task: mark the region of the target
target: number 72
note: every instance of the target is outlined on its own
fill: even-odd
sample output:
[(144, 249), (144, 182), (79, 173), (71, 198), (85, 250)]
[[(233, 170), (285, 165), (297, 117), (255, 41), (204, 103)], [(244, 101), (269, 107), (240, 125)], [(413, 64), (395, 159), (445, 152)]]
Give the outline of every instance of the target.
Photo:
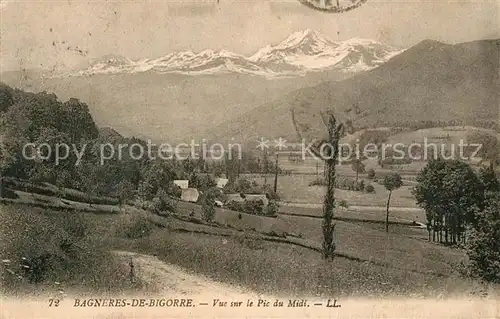
[(59, 299), (51, 299), (53, 298), (49, 299), (49, 307), (58, 307), (59, 305)]

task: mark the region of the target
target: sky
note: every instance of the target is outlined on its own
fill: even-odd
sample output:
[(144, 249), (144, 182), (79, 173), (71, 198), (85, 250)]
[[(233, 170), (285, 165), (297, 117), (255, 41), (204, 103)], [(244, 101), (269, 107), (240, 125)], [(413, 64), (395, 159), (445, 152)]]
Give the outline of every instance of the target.
[(218, 0), (185, 0), (116, 0), (112, 1), (98, 0), (85, 1), (79, 0), (0, 0), (0, 71), (37, 68), (57, 70), (76, 67), (107, 54), (119, 54), (134, 59), (159, 57), (174, 51), (189, 50), (197, 52), (208, 48), (216, 50), (223, 49), (246, 55), (250, 55), (265, 45), (279, 43), (293, 32), (308, 29), (316, 30), (332, 40), (345, 40), (353, 37), (374, 39), (399, 48), (407, 48), (425, 39), (432, 39), (450, 43), (456, 43), (488, 38), (500, 38), (500, 0), (370, 0), (359, 8), (346, 13), (326, 13), (313, 10), (301, 4), (296, 0)]

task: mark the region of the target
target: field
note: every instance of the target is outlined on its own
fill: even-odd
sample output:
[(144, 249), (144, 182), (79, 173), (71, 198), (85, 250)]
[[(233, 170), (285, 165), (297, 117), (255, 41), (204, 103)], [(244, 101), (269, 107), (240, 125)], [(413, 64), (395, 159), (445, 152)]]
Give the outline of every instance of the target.
[(113, 259), (107, 242), (109, 226), (117, 219), (110, 216), (88, 214), (81, 212), (67, 212), (32, 207), (28, 205), (0, 205), (0, 267), (1, 279), (0, 290), (3, 295), (7, 294), (12, 295), (53, 296), (74, 293), (83, 296), (96, 294), (117, 295), (138, 292), (154, 291), (153, 283), (135, 282), (129, 280), (127, 267)]
[[(323, 202), (325, 192), (324, 187), (316, 186), (309, 186), (310, 183), (318, 178), (316, 175), (304, 175), (282, 175), (278, 177), (278, 185), (277, 189), (281, 200), (284, 202), (303, 203), (312, 203), (319, 204)], [(385, 206), (387, 201), (388, 191), (380, 184), (365, 179), (365, 184), (369, 183), (375, 188), (375, 193), (370, 194), (359, 192), (336, 189), (335, 193), (337, 198), (346, 200), (350, 206)], [(404, 185), (399, 189), (394, 191), (391, 201), (391, 207), (405, 207), (418, 208), (411, 193), (412, 185)], [(255, 177), (251, 178), (261, 185), (264, 181), (263, 177)], [(267, 183), (272, 185), (274, 177), (267, 177)]]
[[(459, 262), (465, 258), (463, 252), (422, 241), (425, 233), (412, 233), (412, 229), (398, 225), (391, 225), (391, 233), (387, 234), (371, 224), (337, 221), (336, 233), (337, 257), (331, 264), (322, 260), (318, 250), (321, 244), (321, 219), (281, 215), (276, 218), (261, 217), (245, 214), (239, 220), (238, 213), (217, 208), (215, 225), (183, 220), (195, 210), (194, 218), (198, 219), (199, 209), (197, 205), (180, 202), (177, 215), (170, 217), (160, 217), (130, 206), (124, 206), (120, 213), (101, 214), (72, 212), (91, 225), (89, 248), (104, 247), (108, 250), (126, 250), (149, 254), (155, 254), (164, 261), (180, 266), (189, 271), (205, 275), (214, 280), (246, 287), (257, 291), (276, 294), (327, 295), (428, 295), (464, 293), (470, 289), (470, 283), (458, 278), (456, 271)], [(14, 238), (19, 227), (5, 222), (20, 214), (32, 218), (36, 216), (49, 216), (47, 220), (39, 219), (37, 225), (43, 225), (57, 216), (67, 214), (23, 205), (6, 205), (1, 207), (2, 225), (9, 227), (11, 231), (4, 233), (2, 240), (4, 244), (1, 257), (5, 259), (10, 247), (5, 237), (7, 233)], [(105, 281), (117, 280), (110, 274), (97, 272), (101, 264), (94, 261), (94, 268), (82, 267), (78, 278), (91, 276), (95, 281), (88, 291), (105, 285)], [(276, 242), (273, 236), (261, 236), (265, 233), (283, 234), (289, 242)], [(79, 285), (68, 279), (64, 284), (68, 291)], [(126, 282), (126, 276), (123, 271), (119, 281)], [(51, 229), (42, 227), (42, 233)], [(111, 259), (105, 259), (108, 263), (113, 264)]]

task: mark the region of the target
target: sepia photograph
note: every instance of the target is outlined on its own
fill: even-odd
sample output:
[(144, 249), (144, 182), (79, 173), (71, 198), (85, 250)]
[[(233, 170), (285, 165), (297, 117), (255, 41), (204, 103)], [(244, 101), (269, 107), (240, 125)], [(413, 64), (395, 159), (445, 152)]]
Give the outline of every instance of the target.
[(473, 318), (500, 319), (500, 0), (0, 0), (0, 318)]

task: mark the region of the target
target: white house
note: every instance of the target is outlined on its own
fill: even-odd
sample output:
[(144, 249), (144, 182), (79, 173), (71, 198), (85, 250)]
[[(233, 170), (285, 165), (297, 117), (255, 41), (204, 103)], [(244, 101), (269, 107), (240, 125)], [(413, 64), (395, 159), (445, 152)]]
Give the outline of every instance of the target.
[(200, 195), (199, 191), (197, 189), (193, 188), (184, 188), (186, 189), (182, 189), (181, 200), (183, 201), (192, 202), (196, 203), (197, 202)]
[(220, 188), (224, 188), (227, 184), (229, 180), (224, 178), (218, 178), (216, 179), (217, 187)]
[(185, 189), (189, 188), (189, 181), (187, 180), (174, 180), (174, 184), (181, 188), (181, 189)]

